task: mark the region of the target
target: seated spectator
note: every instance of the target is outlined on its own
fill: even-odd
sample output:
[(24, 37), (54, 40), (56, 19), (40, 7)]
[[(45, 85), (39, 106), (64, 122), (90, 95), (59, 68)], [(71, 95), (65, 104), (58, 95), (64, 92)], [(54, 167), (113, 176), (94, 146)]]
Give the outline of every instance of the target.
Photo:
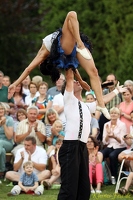
[(120, 120), (126, 124), (127, 129), (127, 133), (131, 132), (130, 131), (130, 127), (132, 124), (132, 123), (131, 119), (130, 114), (133, 109), (133, 106), (132, 93), (130, 88), (126, 88), (128, 89), (124, 92), (123, 93), (122, 98), (123, 96), (123, 102), (120, 103), (119, 106), (118, 106), (121, 112), (120, 113)]
[(16, 86), (14, 96), (13, 94), (14, 102), (14, 107), (11, 108), (12, 111), (10, 115), (13, 117), (14, 121), (18, 121), (17, 120), (16, 116), (17, 110), (21, 108), (26, 109), (27, 107), (25, 104), (25, 99), (26, 95), (22, 93), (22, 84), (18, 84), (20, 85)]
[(59, 117), (57, 111), (52, 108), (49, 108), (46, 112), (45, 118), (45, 122), (46, 134), (46, 138), (47, 136), (46, 141), (48, 145), (48, 146), (52, 145), (52, 128), (51, 130), (52, 126), (56, 120), (59, 120)]
[(16, 144), (16, 131), (18, 127), (19, 122), (27, 118), (27, 114), (26, 110), (22, 109), (18, 109), (17, 113), (16, 114), (17, 121), (14, 122), (14, 141)]
[(11, 192), (10, 192), (6, 195), (11, 196), (15, 196), (20, 194), (21, 192), (22, 191), (26, 193), (30, 193), (33, 192), (33, 194), (38, 196), (42, 194), (43, 194), (44, 189), (43, 185), (41, 185), (39, 186), (38, 182), (38, 178), (36, 174), (33, 172), (34, 166), (33, 168), (33, 163), (30, 161), (28, 161), (23, 164), (24, 174), (23, 172), (21, 176), (20, 177), (20, 181), (19, 179), (18, 185), (16, 185), (12, 188)]
[[(102, 153), (98, 151), (99, 148), (98, 141), (91, 136), (89, 136), (87, 143), (87, 147), (89, 155), (89, 175), (91, 187), (91, 193), (102, 193), (101, 188), (101, 187), (103, 183), (103, 174), (102, 165), (103, 157)], [(96, 190), (94, 190), (93, 186), (96, 186)]]
[(3, 77), (3, 85), (8, 87), (11, 83), (10, 77), (6, 75)]
[[(133, 150), (133, 110), (130, 114), (132, 122), (132, 125), (130, 127), (130, 133), (125, 135), (123, 138), (123, 139), (125, 142), (130, 148), (127, 149), (121, 152), (118, 157), (119, 162), (122, 162), (124, 156), (128, 156), (128, 155), (132, 154)], [(125, 162), (125, 166), (129, 167), (130, 162), (128, 160), (126, 161)]]
[(18, 150), (16, 156), (15, 154), (14, 165), (14, 171), (8, 171), (6, 174), (6, 178), (12, 181), (14, 181), (18, 182), (20, 179), (20, 177), (24, 171), (23, 166), (24, 163), (28, 161), (32, 161), (34, 168), (34, 172), (37, 176), (38, 177), (38, 181), (41, 182), (41, 181), (50, 177), (50, 171), (48, 170), (46, 170), (47, 159), (47, 155), (45, 149), (40, 147), (36, 145), (36, 141), (35, 137), (31, 136), (29, 136), (25, 138), (24, 143), (24, 147)]
[(63, 140), (65, 135), (64, 131), (63, 130), (63, 125), (61, 121), (62, 120), (57, 120), (53, 123), (52, 128), (52, 132), (53, 138), (52, 143), (55, 147), (56, 142), (58, 139), (59, 138)]
[(120, 118), (120, 111), (117, 107), (113, 107), (110, 111), (111, 120), (108, 122), (104, 124), (103, 137), (103, 144), (107, 146), (102, 150), (103, 155), (103, 159), (108, 158), (109, 158), (110, 164), (110, 168), (112, 179), (112, 184), (116, 184), (117, 171), (118, 165), (118, 156), (122, 151), (126, 149), (126, 145), (124, 140), (123, 139), (123, 138), (126, 133), (126, 126), (124, 122), (120, 121), (119, 116)]
[(40, 95), (38, 94), (37, 93), (38, 88), (37, 90), (37, 84), (33, 82), (30, 82), (29, 86), (30, 94), (25, 97), (25, 103), (27, 106), (31, 106), (32, 104), (32, 100)]
[(41, 82), (38, 87), (38, 90), (40, 95), (32, 100), (32, 105), (33, 105), (37, 106), (39, 110), (38, 119), (44, 122), (44, 120), (45, 114), (47, 109), (51, 107), (52, 103), (51, 104), (52, 99), (50, 96), (47, 100), (47, 94), (48, 84), (45, 82)]
[(46, 180), (42, 181), (42, 183), (46, 189), (50, 189), (50, 188), (55, 181), (60, 177), (60, 167), (58, 159), (58, 154), (59, 150), (62, 145), (62, 140), (60, 139), (59, 138), (56, 142), (54, 151), (53, 156), (52, 154), (50, 158), (52, 166), (52, 170), (51, 172), (52, 174), (50, 178), (48, 179), (44, 179)]
[(10, 153), (13, 148), (13, 140), (12, 142), (13, 136), (13, 123), (14, 125), (13, 119), (9, 116), (6, 115), (6, 110), (4, 104), (0, 102), (0, 177), (2, 178), (4, 175), (5, 170), (6, 172), (5, 162), (6, 164), (6, 153)]
[(28, 107), (27, 112), (27, 119), (23, 120), (20, 122), (16, 131), (16, 141), (17, 145), (12, 151), (13, 154), (16, 155), (17, 150), (23, 147), (24, 145), (24, 139), (28, 136), (34, 136), (36, 138), (36, 142), (37, 146), (39, 146), (43, 147), (43, 143), (44, 143), (46, 138), (45, 133), (45, 128), (44, 123), (39, 120), (37, 120), (38, 112), (38, 108), (35, 106), (30, 106), (32, 107)]

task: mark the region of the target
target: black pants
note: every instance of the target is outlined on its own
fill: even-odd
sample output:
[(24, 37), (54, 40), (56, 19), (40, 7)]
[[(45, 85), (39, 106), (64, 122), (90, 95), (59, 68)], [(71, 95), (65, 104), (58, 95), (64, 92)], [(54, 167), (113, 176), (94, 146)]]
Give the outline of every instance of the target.
[(86, 146), (86, 144), (80, 141), (74, 140), (64, 140), (59, 152), (59, 161), (61, 168), (61, 187), (58, 196), (58, 200), (89, 200), (90, 196), (90, 188), (89, 173), (88, 156), (88, 152)]
[(126, 149), (125, 147), (123, 148), (121, 148), (113, 149), (113, 147), (109, 148), (110, 147), (106, 147), (106, 148), (102, 150), (103, 155), (103, 159), (108, 158), (109, 158), (110, 162), (110, 167), (111, 175), (117, 177), (118, 162), (118, 156), (122, 151)]

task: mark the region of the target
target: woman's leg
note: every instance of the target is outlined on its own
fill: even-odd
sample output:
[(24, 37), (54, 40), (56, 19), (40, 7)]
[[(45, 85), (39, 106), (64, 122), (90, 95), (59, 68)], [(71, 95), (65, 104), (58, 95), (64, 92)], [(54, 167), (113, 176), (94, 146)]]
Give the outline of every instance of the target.
[(103, 182), (103, 172), (102, 165), (103, 164), (100, 163), (96, 164), (96, 178), (97, 188), (95, 189), (100, 190), (101, 190), (101, 186)]
[(93, 165), (89, 164), (89, 173), (90, 183), (92, 186), (92, 166)]
[(128, 192), (128, 190), (133, 180), (133, 172), (130, 172), (130, 173), (126, 181), (125, 188)]
[(13, 144), (7, 141), (1, 140), (0, 141), (0, 172), (4, 172), (6, 168), (5, 166), (6, 160), (6, 152), (11, 152), (12, 148), (13, 148)]
[[(97, 100), (99, 107), (98, 105), (98, 110), (99, 110), (104, 114), (107, 119), (110, 119), (110, 116), (107, 109), (106, 108), (104, 104), (104, 102), (103, 98), (101, 85), (98, 73), (98, 71), (95, 66), (95, 64), (93, 58), (92, 58), (89, 60), (83, 58), (80, 53), (77, 53), (77, 58), (80, 64), (85, 70), (86, 71), (90, 78), (90, 80), (91, 86), (95, 93)], [(90, 54), (89, 50), (88, 51)]]
[(77, 47), (81, 54), (83, 56), (87, 59), (90, 59), (90, 55), (85, 47), (83, 42), (82, 41), (80, 37), (79, 27), (79, 23), (77, 17), (77, 15), (75, 11), (70, 11), (67, 15), (62, 28), (62, 30), (61, 45), (66, 55), (67, 55), (71, 54), (72, 50), (73, 50), (75, 45), (77, 45)]

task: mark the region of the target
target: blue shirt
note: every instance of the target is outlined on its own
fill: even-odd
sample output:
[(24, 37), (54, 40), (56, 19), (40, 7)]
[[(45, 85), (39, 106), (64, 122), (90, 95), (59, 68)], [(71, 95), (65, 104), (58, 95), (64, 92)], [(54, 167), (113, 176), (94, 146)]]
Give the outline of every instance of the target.
[(20, 182), (22, 182), (23, 186), (34, 186), (35, 182), (38, 182), (38, 178), (36, 174), (33, 172), (31, 173), (33, 174), (28, 175), (24, 172), (21, 176), (20, 178)]
[[(56, 144), (56, 140), (57, 142), (58, 138), (57, 136), (54, 136), (52, 142), (52, 143), (55, 147)], [(65, 135), (64, 131), (60, 131), (59, 134), (60, 135), (65, 136)]]

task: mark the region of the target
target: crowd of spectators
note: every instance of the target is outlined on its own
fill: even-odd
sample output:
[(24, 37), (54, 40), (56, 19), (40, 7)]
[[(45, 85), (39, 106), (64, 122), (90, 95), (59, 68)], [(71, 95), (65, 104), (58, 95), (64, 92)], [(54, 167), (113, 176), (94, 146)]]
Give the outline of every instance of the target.
[[(60, 177), (60, 166), (58, 160), (58, 152), (65, 135), (65, 128), (66, 120), (64, 112), (63, 91), (62, 89), (65, 83), (65, 77), (62, 73), (56, 82), (54, 87), (49, 88), (48, 85), (41, 76), (36, 76), (31, 79), (30, 76), (26, 77), (16, 88), (14, 95), (11, 99), (8, 99), (8, 87), (11, 83), (10, 76), (4, 76), (4, 72), (0, 71), (0, 178), (1, 180), (4, 176), (11, 181), (19, 181), (20, 176), (22, 175), (24, 162), (31, 161), (33, 162), (33, 170), (41, 184), (48, 189), (52, 186), (52, 184)], [(86, 106), (90, 111), (92, 118), (90, 123), (91, 127), (90, 135), (87, 143), (87, 147), (89, 155), (88, 160), (89, 175), (91, 187), (91, 193), (102, 193), (103, 175), (102, 166), (102, 162), (106, 160), (110, 169), (112, 178), (112, 184), (116, 184), (118, 173), (118, 167), (125, 155), (132, 157), (133, 137), (133, 80), (127, 80), (123, 83), (126, 89), (121, 91), (120, 90), (116, 76), (113, 74), (109, 74), (106, 78), (107, 87), (103, 89), (103, 97), (107, 96), (110, 98), (106, 101), (106, 106), (110, 114), (111, 120), (107, 119), (100, 111), (96, 111), (97, 100), (93, 90), (86, 92), (84, 101), (86, 102)], [(6, 168), (6, 153), (12, 153), (14, 158), (13, 167), (13, 171), (9, 171)], [(126, 164), (133, 166), (132, 160)], [(102, 144), (102, 149), (99, 149), (99, 143)], [(129, 189), (124, 189), (120, 190), (120, 194), (121, 192)], [(108, 85), (111, 81), (113, 83)]]

